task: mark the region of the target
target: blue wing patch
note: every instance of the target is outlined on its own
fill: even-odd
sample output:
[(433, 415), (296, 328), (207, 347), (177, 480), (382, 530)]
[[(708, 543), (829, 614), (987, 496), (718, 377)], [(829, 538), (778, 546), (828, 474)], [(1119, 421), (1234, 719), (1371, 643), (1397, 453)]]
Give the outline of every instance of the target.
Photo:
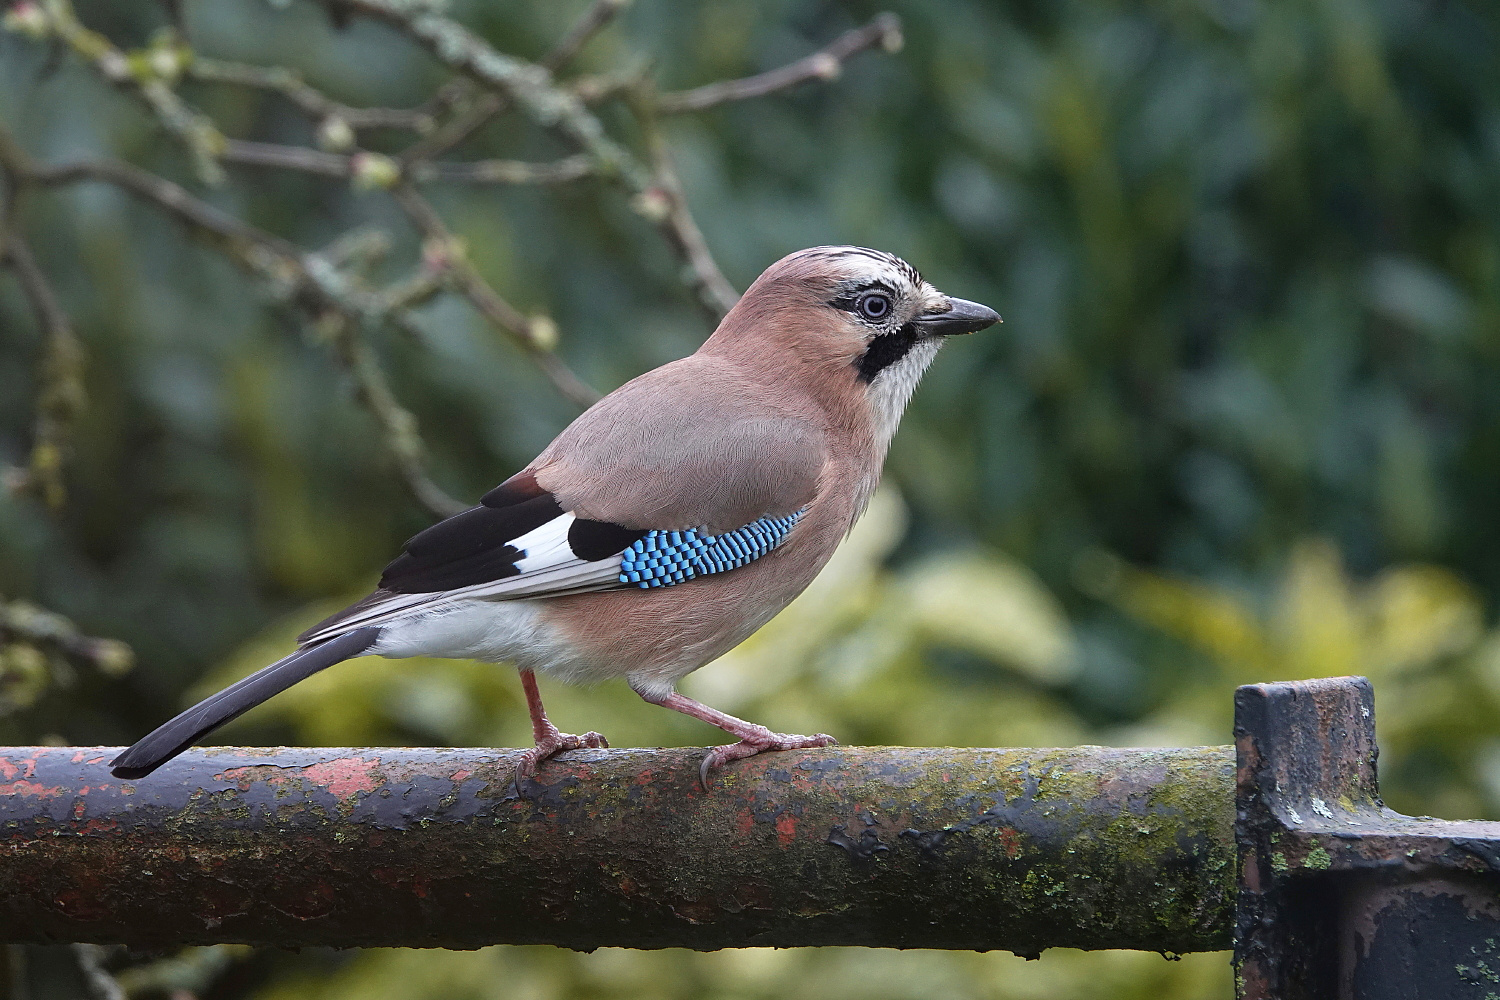
[(711, 535), (692, 529), (677, 531), (651, 531), (623, 551), (619, 581), (624, 584), (647, 588), (670, 586), (696, 577), (735, 569), (759, 558), (778, 546), (803, 515), (805, 508), (783, 517), (760, 519), (738, 529), (718, 535)]

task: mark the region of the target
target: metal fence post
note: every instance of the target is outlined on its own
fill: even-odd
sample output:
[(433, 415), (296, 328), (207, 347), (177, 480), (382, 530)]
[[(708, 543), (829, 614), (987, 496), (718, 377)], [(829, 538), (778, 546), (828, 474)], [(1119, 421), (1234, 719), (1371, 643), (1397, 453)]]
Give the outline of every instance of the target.
[(1350, 677), (1241, 687), (1236, 694), (1237, 794), (1236, 835), (1240, 875), (1235, 934), (1236, 995), (1243, 1000), (1484, 1000), (1500, 997), (1500, 823), (1407, 817), (1384, 807), (1378, 795), (1373, 693), (1367, 678)]

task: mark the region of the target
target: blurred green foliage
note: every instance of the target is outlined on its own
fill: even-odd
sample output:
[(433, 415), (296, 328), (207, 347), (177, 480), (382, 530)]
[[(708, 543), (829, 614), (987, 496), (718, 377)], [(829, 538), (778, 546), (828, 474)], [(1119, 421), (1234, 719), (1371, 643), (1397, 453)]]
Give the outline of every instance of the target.
[[(665, 122), (693, 210), (724, 270), (739, 288), (781, 254), (816, 243), (860, 243), (901, 253), (943, 289), (996, 306), (1006, 325), (950, 346), (926, 379), (892, 449), (885, 492), (815, 587), (759, 635), (683, 685), (691, 694), (786, 731), (831, 731), (847, 742), (982, 745), (1226, 743), (1235, 683), (1356, 672), (1375, 678), (1386, 798), (1399, 810), (1500, 818), (1500, 256), (1500, 13), (1485, 3), (1406, 0), (1203, 0), (1149, 3), (908, 0), (903, 53), (856, 58), (837, 81)], [(336, 364), (249, 281), (148, 208), (93, 185), (28, 196), (19, 220), (87, 349), (86, 396), (62, 511), (0, 497), (0, 589), (131, 644), (140, 666), (124, 680), (93, 670), (0, 721), (0, 742), (126, 743), (191, 698), (281, 654), (297, 630), (366, 588), (403, 538), (424, 525)], [(419, 997), (1227, 997), (1225, 956), (1048, 953), (1037, 963), (1000, 955), (858, 952), (594, 953), (504, 948), (469, 954), (387, 952), (258, 956), (217, 995)], [(562, 356), (600, 389), (691, 351), (709, 331), (665, 247), (616, 193), (587, 181), (555, 189), (440, 187), (433, 197), (485, 278), (523, 310), (556, 317)], [(0, 119), (40, 161), (109, 153), (179, 180), (227, 210), (309, 248), (367, 223), (392, 231), (392, 278), (420, 253), (381, 194), (301, 174), (231, 167), (227, 186), (203, 192), (186, 157), (128, 97), (17, 35), (0, 35)], [(374, 344), (401, 400), (417, 413), (439, 483), (469, 499), (521, 466), (575, 414), (517, 350), (450, 298), (422, 311), (420, 342), (382, 333)], [(225, 742), (525, 744), (526, 710), (507, 671), (464, 662), (363, 660), (312, 678), (224, 732)], [(665, 90), (756, 72), (801, 56), (880, 9), (865, 3), (640, 0), (577, 61), (586, 73), (650, 63)], [(312, 5), (186, 4), (191, 43), (206, 55), (289, 66), (346, 103), (416, 106), (442, 77), (436, 66), (389, 30), (361, 21), (337, 30)], [(708, 742), (710, 729), (642, 703), (620, 685), (577, 691), (549, 685), (543, 693), (563, 729), (601, 729), (619, 746)], [(15, 284), (0, 274), (0, 465), (23, 465), (30, 443), (40, 333)], [(275, 96), (187, 83), (182, 92), (236, 137), (312, 146), (313, 126)], [(457, 4), (455, 14), (505, 52), (541, 54), (586, 4)], [(508, 116), (462, 147), (463, 155), (552, 159), (572, 151)], [(148, 5), (79, 4), (82, 19), (126, 48), (144, 45), (166, 16)], [(6, 653), (5, 676), (44, 677)]]

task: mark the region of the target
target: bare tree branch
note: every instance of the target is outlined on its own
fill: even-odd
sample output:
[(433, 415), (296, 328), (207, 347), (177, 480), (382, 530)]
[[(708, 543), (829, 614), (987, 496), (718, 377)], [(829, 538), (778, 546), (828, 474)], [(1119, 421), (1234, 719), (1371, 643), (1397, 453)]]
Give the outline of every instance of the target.
[(651, 61), (641, 61), (635, 65), (620, 70), (602, 74), (577, 77), (567, 83), (568, 88), (586, 104), (592, 105), (627, 96), (632, 92), (638, 90), (650, 76), (653, 67)]
[(419, 271), (403, 281), (388, 286), (379, 293), (378, 313), (398, 320), (397, 326), (410, 332), (399, 320), (411, 309), (425, 304), (447, 287), (443, 273), (435, 268), (424, 267)]
[(68, 316), (19, 232), (9, 232), (25, 171), (32, 167), (28, 158), (4, 130), (0, 128), (0, 176), (6, 180), (4, 201), (0, 208), (0, 263), (13, 270), (35, 315), (45, 342), (38, 367), (36, 412), (31, 453), (25, 470), (5, 470), (6, 486), (14, 491), (35, 493), (49, 508), (56, 510), (67, 500), (63, 468), (69, 456), (73, 425), (87, 403), (83, 378), (84, 352)]
[(48, 166), (37, 165), (23, 181), (44, 186), (53, 186), (89, 180), (109, 183), (162, 209), (185, 224), (196, 234), (249, 270), (282, 285), (302, 278), (297, 260), (301, 252), (287, 241), (258, 229), (198, 199), (178, 184), (127, 163), (101, 160)]
[[(497, 51), (456, 22), (400, 0), (320, 0), (333, 11), (361, 14), (387, 23), (422, 45), (440, 61), (504, 95), (539, 125), (559, 132), (589, 158), (594, 172), (621, 185), (632, 197), (632, 204), (638, 212), (659, 227), (686, 265), (689, 283), (714, 318), (721, 316), (738, 298), (714, 262), (689, 211), (663, 143), (656, 146), (654, 170), (645, 168), (630, 151), (607, 136), (600, 122), (575, 93), (555, 85), (546, 69)], [(640, 99), (638, 115), (649, 129), (653, 117), (645, 101)]]
[[(589, 176), (593, 170), (592, 160), (582, 155), (575, 155), (549, 163), (543, 163), (498, 159), (457, 163), (422, 161), (411, 164), (406, 172), (416, 182), (444, 181), (477, 184), (552, 184), (563, 183)], [(229, 139), (221, 156), (223, 162), (294, 170), (341, 179), (361, 176), (360, 165), (368, 160), (383, 159), (392, 164), (391, 180), (395, 179), (395, 164), (379, 154), (358, 152), (348, 155), (286, 145)]]
[(106, 674), (119, 675), (131, 669), (135, 656), (129, 646), (119, 640), (95, 637), (84, 634), (72, 621), (61, 615), (20, 600), (7, 601), (0, 595), (0, 641), (7, 643), (20, 643), (60, 653), (72, 660), (87, 663)]
[(545, 67), (502, 53), (452, 19), (433, 13), (427, 5), (401, 0), (319, 0), (334, 14), (357, 14), (384, 22), (413, 40), (449, 68), (465, 74), (502, 95), (541, 127), (558, 132), (591, 158), (596, 173), (621, 180), (631, 191), (640, 192), (650, 186), (650, 174), (627, 149), (607, 136), (601, 123), (574, 93), (555, 85)]
[(239, 85), (279, 93), (311, 117), (320, 120), (337, 119), (352, 129), (390, 128), (411, 130), (425, 135), (436, 126), (436, 114), (454, 95), (450, 87), (439, 91), (432, 101), (420, 108), (408, 109), (374, 107), (362, 108), (349, 106), (328, 97), (305, 81), (300, 74), (280, 66), (264, 67), (195, 56), (186, 68), (186, 77), (203, 82)]
[(359, 227), (342, 235), (320, 251), (319, 255), (336, 267), (363, 270), (385, 259), (392, 248), (391, 239), (384, 231), (374, 227)]
[(49, 186), (87, 180), (108, 182), (166, 211), (248, 271), (266, 280), (277, 296), (294, 304), (323, 337), (332, 343), (354, 378), (357, 395), (380, 424), (386, 444), (413, 496), (437, 516), (447, 516), (465, 508), (433, 483), (422, 465), (422, 449), (414, 415), (400, 406), (359, 335), (358, 318), (368, 311), (369, 298), (353, 294), (343, 282), (336, 267), (316, 254), (305, 253), (290, 243), (239, 220), (198, 199), (177, 184), (125, 163), (102, 161), (40, 167), (23, 160), (2, 161), (7, 151), (15, 148), (8, 138), (0, 141), (0, 162), (19, 183)]
[[(473, 104), (462, 113), (397, 155), (397, 160), (406, 166), (441, 156), (461, 143), (508, 107), (510, 102), (505, 95), (487, 91), (474, 100)], [(537, 64), (550, 72), (555, 72), (572, 59), (590, 39), (611, 22), (617, 14), (629, 4), (631, 0), (595, 0), (574, 25)]]
[(451, 274), (457, 289), (494, 327), (508, 334), (528, 350), (564, 397), (585, 408), (598, 400), (599, 394), (567, 367), (555, 353), (556, 327), (550, 318), (543, 316), (528, 318), (503, 298), (482, 278), (469, 260), (461, 241), (452, 234), (430, 203), (411, 184), (401, 183), (392, 189), (392, 195), (424, 237), (431, 257)]
[(451, 516), (469, 507), (450, 497), (431, 480), (425, 469), (423, 444), (415, 416), (398, 402), (365, 339), (360, 334), (358, 317), (343, 310), (333, 309), (324, 314), (316, 324), (317, 331), (327, 337), (353, 376), (358, 398), (376, 418), (382, 429), (387, 447), (395, 459), (399, 470), (415, 498), (437, 517)]
[(483, 91), (473, 96), (468, 104), (454, 117), (396, 155), (397, 161), (405, 165), (426, 161), (445, 153), (457, 146), (508, 106), (507, 98), (491, 91)]
[(685, 280), (715, 326), (738, 300), (739, 295), (718, 266), (691, 212), (668, 144), (655, 114), (655, 101), (648, 82), (632, 96), (631, 106), (640, 124), (655, 172), (655, 186), (636, 196), (637, 211), (655, 223), (662, 234), (685, 263)]
[(904, 43), (899, 16), (883, 12), (865, 26), (847, 32), (822, 49), (788, 65), (752, 77), (715, 83), (687, 91), (662, 93), (657, 100), (658, 110), (665, 115), (702, 110), (725, 103), (768, 95), (810, 80), (833, 80), (841, 74), (843, 62), (862, 51), (878, 46), (889, 52), (898, 52)]
[(548, 185), (568, 182), (589, 176), (593, 173), (593, 164), (587, 156), (575, 155), (547, 163), (542, 163), (497, 159), (461, 163), (431, 162), (414, 164), (411, 170), (412, 180), (421, 181), (437, 180), (477, 184), (537, 184)]
[(35, 493), (51, 509), (60, 509), (67, 496), (62, 470), (69, 453), (74, 422), (87, 404), (82, 375), (85, 354), (69, 319), (26, 243), (14, 232), (0, 243), (0, 262), (9, 265), (27, 297), (45, 339), (39, 371), (33, 444), (27, 467), (12, 488)]
[(630, 5), (631, 0), (595, 0), (569, 30), (538, 63), (550, 72), (555, 73), (574, 58), (593, 37), (606, 26), (626, 7)]
[(182, 101), (172, 88), (191, 55), (171, 37), (166, 37), (134, 59), (129, 58), (103, 35), (87, 28), (77, 17), (70, 0), (44, 0), (41, 7), (47, 20), (46, 29), (78, 55), (90, 63), (105, 80), (117, 87), (136, 94), (155, 115), (160, 124), (187, 147), (200, 179), (211, 185), (221, 183), (223, 175), (216, 158), (222, 149), (224, 138), (212, 121)]
[(228, 163), (289, 169), (337, 178), (352, 177), (351, 156), (307, 148), (235, 139), (227, 139), (220, 160)]

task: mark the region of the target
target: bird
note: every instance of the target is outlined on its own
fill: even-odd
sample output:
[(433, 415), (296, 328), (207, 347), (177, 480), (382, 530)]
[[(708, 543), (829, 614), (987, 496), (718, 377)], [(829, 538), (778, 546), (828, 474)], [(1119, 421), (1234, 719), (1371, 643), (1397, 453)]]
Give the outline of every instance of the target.
[(1001, 322), (993, 308), (939, 292), (901, 257), (863, 247), (825, 246), (794, 252), (764, 270), (695, 353), (642, 374), (600, 399), (565, 428), (533, 461), (466, 509), (414, 535), (384, 571), (374, 592), (302, 633), (296, 650), (169, 720), (110, 761), (114, 776), (142, 779), (220, 726), (319, 670), (362, 655), (452, 657), (515, 665), (527, 701), (535, 742), (515, 766), (518, 789), (535, 780), (539, 765), (562, 751), (609, 746), (600, 733), (564, 734), (546, 716), (535, 675), (586, 684), (622, 676), (644, 700), (717, 726), (735, 740), (706, 751), (698, 775), (705, 790), (715, 769), (762, 752), (832, 746), (832, 736), (782, 734), (714, 709), (676, 691), (677, 682), (748, 638), (807, 587), (860, 517), (878, 484), (887, 451), (917, 384), (947, 339)]

